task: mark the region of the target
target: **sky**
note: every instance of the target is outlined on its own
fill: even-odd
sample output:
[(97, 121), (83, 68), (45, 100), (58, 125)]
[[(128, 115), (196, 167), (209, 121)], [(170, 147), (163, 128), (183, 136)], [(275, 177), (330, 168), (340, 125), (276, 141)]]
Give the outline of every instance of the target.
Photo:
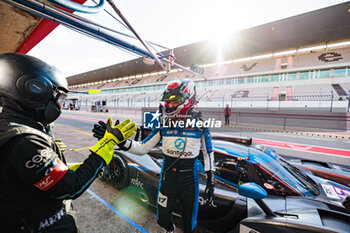
[[(322, 8), (346, 2), (341, 0), (235, 0), (120, 0), (114, 2), (142, 39), (154, 42), (169, 48), (174, 48), (188, 44), (209, 39), (216, 40), (237, 31)], [(28, 54), (39, 58), (55, 66), (63, 72), (67, 77), (97, 69), (137, 58), (137, 56), (126, 52), (117, 47), (86, 36), (60, 25), (35, 47), (31, 50)], [(104, 11), (94, 14), (85, 14), (79, 13), (79, 15), (107, 27), (132, 34)], [(141, 47), (137, 41), (118, 36), (122, 39)], [(106, 1), (105, 9), (117, 16)], [(88, 0), (86, 4), (91, 5), (92, 0)]]

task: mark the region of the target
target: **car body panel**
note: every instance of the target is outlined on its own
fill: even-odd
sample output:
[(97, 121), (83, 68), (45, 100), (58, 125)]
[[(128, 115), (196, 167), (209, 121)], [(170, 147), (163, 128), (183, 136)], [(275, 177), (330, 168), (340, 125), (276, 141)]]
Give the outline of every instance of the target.
[[(206, 179), (201, 159), (197, 160), (200, 170), (200, 190), (198, 220), (200, 232), (243, 232), (248, 229), (265, 232), (264, 229), (281, 229), (281, 232), (298, 231), (304, 229), (317, 232), (321, 229), (331, 233), (331, 227), (338, 229), (333, 224), (339, 222), (339, 231), (348, 226), (344, 221), (350, 218), (350, 211), (344, 208), (341, 202), (350, 192), (348, 187), (330, 180), (317, 176), (309, 170), (302, 168), (297, 168), (276, 154), (274, 150), (248, 141), (241, 143), (226, 137), (213, 138), (214, 147), (216, 172), (215, 185), (215, 199), (214, 203), (208, 203), (204, 194)], [(140, 156), (122, 151), (116, 151), (116, 157), (111, 160), (124, 160), (129, 180), (125, 185), (136, 189), (136, 197), (147, 205), (156, 206), (157, 196), (163, 156), (160, 145), (147, 154)], [(240, 185), (248, 182), (253, 182), (265, 189), (269, 196), (262, 201), (277, 215), (273, 217), (265, 213), (255, 200), (238, 195)], [(110, 165), (103, 177), (113, 183), (113, 177), (109, 175), (113, 170)], [(180, 216), (180, 211), (176, 207), (174, 216)]]

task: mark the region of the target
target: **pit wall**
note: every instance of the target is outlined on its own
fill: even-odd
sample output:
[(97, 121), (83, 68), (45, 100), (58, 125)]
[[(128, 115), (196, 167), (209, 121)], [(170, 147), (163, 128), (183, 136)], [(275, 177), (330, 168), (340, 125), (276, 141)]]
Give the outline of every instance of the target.
[[(348, 112), (311, 111), (299, 110), (288, 110), (268, 109), (231, 108), (232, 113), (230, 119), (230, 127), (265, 128), (282, 130), (297, 131), (350, 131), (350, 113)], [(104, 111), (108, 110), (108, 113), (121, 117), (128, 117), (142, 122), (143, 111), (156, 111), (158, 108), (144, 108), (136, 107), (132, 108), (126, 107), (107, 107)], [(213, 118), (216, 120), (220, 120), (224, 122), (223, 108), (208, 108), (198, 107), (197, 110), (201, 111), (204, 119)], [(91, 111), (91, 109), (82, 107), (79, 111)]]

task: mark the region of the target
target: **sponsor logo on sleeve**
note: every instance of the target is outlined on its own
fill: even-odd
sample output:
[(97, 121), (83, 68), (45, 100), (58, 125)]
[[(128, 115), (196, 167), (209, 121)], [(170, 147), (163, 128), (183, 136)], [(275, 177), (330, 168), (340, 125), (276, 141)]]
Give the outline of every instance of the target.
[(33, 185), (41, 190), (45, 191), (49, 189), (55, 185), (65, 174), (68, 170), (68, 167), (61, 161), (59, 161), (59, 162), (44, 178)]
[(29, 169), (35, 168), (39, 168), (41, 166), (47, 161), (53, 157), (55, 157), (58, 155), (50, 148), (46, 148), (42, 150), (41, 150), (40, 154), (35, 155), (29, 160), (25, 162), (25, 167)]

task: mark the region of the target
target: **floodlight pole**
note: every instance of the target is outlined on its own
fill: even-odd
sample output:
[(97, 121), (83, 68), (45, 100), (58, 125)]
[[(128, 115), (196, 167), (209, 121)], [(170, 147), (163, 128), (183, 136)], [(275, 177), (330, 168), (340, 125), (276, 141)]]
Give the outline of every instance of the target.
[(347, 112), (349, 112), (350, 110), (350, 90), (349, 88), (348, 95), (348, 105)]
[(333, 96), (334, 98), (333, 94), (333, 90), (331, 90), (331, 101), (330, 112), (332, 112), (333, 106)]

